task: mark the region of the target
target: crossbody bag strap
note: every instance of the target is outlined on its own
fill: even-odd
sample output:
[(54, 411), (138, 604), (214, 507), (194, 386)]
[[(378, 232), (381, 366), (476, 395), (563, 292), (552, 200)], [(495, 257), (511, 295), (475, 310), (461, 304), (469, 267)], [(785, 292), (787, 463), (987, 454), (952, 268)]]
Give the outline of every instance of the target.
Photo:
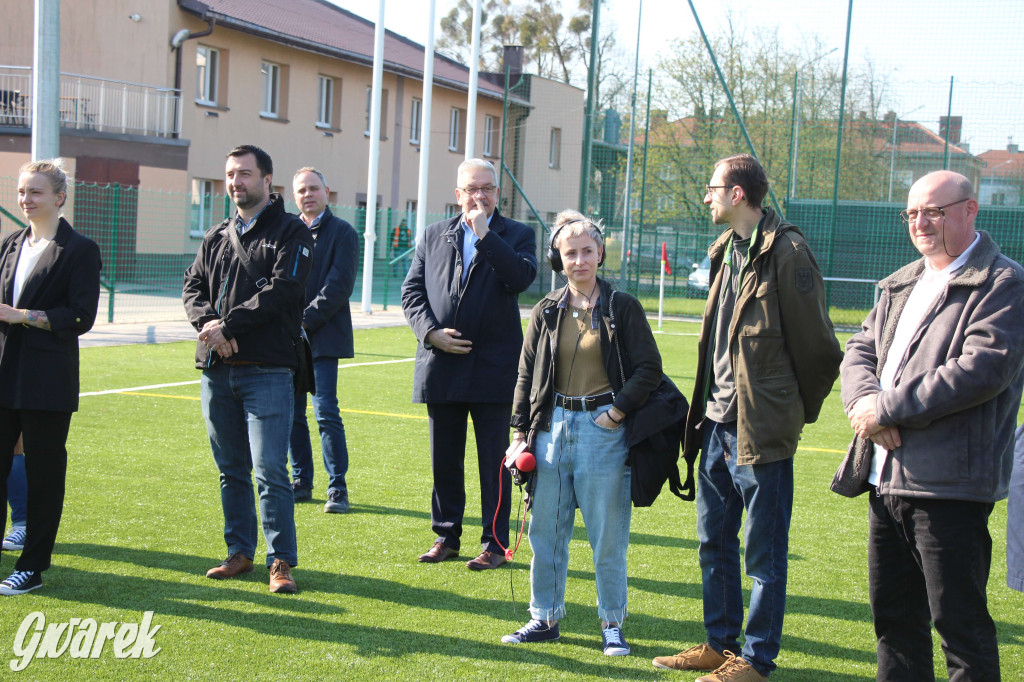
[(234, 226), (229, 224), (228, 231), (231, 244), (241, 264), (247, 273), (253, 280), (258, 289), (262, 289), (269, 284), (267, 278), (256, 271), (240, 240), (237, 230)]

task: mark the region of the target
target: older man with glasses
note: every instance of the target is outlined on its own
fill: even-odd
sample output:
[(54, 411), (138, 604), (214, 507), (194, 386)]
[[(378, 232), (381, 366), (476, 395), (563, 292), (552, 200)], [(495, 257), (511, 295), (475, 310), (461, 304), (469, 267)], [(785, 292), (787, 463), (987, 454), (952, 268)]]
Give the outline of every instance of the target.
[(472, 570), (493, 569), (506, 562), (503, 548), (508, 546), (511, 479), (500, 463), (509, 444), (509, 426), (523, 334), (517, 296), (533, 283), (537, 269), (535, 232), (528, 226), (503, 217), (497, 210), (498, 180), (493, 164), (481, 159), (468, 159), (459, 166), (455, 194), (462, 214), (426, 227), (401, 291), (404, 313), (419, 343), (415, 360), (413, 401), (427, 404), (433, 477), (431, 522), (436, 538), (432, 547), (418, 561), (435, 564), (458, 556), (466, 498), (464, 479), (467, 422), (471, 416), (475, 433), (481, 493), (482, 552), (466, 566)]
[(1024, 318), (1019, 307), (1024, 299), (1024, 268), (1002, 254), (988, 233), (974, 229), (979, 207), (968, 178), (947, 170), (924, 175), (911, 188), (903, 218), (911, 241), (923, 257), (880, 281), (881, 296), (858, 333), (849, 340), (841, 370), (843, 404), (856, 435), (832, 485), (834, 491), (851, 497), (868, 491), (869, 546), (869, 595), (877, 640), (878, 680), (934, 680), (931, 623), (940, 635), (950, 681), (1001, 679), (995, 626), (987, 608), (986, 591), (993, 547), (987, 524), (995, 502), (1007, 497), (1013, 456), (1015, 423), (1024, 384)]

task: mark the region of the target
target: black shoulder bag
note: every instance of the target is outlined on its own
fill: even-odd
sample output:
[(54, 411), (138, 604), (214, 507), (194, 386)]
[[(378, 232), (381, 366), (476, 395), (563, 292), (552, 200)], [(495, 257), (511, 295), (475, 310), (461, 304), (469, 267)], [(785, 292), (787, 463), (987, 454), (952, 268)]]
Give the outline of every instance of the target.
[[(667, 480), (671, 493), (684, 500), (694, 500), (693, 465), (689, 465), (686, 486), (681, 483), (678, 466), (689, 403), (669, 377), (663, 373), (661, 380), (642, 405), (627, 416), (625, 424), (631, 474), (631, 498), (634, 506), (643, 507), (652, 505)], [(616, 330), (614, 343), (623, 386), (627, 380), (620, 347), (619, 334)], [(615, 327), (614, 296), (616, 292), (612, 291), (609, 301), (609, 307), (613, 331)]]
[[(315, 383), (312, 352), (307, 339), (301, 334), (292, 341), (297, 363), (293, 379), (296, 392), (301, 393), (315, 393)], [(261, 289), (269, 284), (267, 278), (256, 271), (242, 245), (238, 234), (234, 226), (229, 224), (227, 228), (232, 246), (242, 266), (258, 288)]]

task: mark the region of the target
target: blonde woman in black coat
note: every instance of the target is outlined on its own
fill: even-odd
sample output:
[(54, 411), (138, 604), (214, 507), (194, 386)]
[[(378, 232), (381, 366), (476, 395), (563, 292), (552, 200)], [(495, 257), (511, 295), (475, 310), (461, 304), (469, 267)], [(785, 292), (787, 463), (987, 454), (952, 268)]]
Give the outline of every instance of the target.
[[(6, 482), (19, 432), (23, 435), (26, 457), (28, 523), (24, 547), (12, 575), (0, 583), (0, 595), (20, 595), (42, 586), (41, 573), (49, 567), (62, 513), (67, 465), (66, 442), (72, 414), (78, 407), (79, 379), (78, 337), (92, 327), (97, 311), (101, 260), (96, 243), (76, 232), (60, 214), (67, 197), (67, 177), (59, 161), (37, 161), (21, 167), (18, 183), (18, 203), (29, 225), (0, 241), (0, 452), (0, 485), (6, 495)], [(6, 506), (0, 508), (0, 528), (6, 523)]]

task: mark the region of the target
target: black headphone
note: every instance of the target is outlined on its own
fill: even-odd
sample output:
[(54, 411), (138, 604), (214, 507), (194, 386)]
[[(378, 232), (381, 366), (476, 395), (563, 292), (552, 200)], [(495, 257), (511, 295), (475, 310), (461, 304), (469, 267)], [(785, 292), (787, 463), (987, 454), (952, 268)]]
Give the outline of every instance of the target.
[(555, 245), (557, 237), (560, 231), (568, 225), (578, 222), (589, 222), (602, 235), (601, 254), (598, 263), (598, 267), (602, 266), (605, 260), (606, 251), (603, 245), (603, 231), (597, 224), (590, 220), (584, 220), (578, 219), (565, 222), (553, 231), (549, 243), (548, 256), (548, 260), (553, 271), (560, 274), (564, 269), (560, 253)]

